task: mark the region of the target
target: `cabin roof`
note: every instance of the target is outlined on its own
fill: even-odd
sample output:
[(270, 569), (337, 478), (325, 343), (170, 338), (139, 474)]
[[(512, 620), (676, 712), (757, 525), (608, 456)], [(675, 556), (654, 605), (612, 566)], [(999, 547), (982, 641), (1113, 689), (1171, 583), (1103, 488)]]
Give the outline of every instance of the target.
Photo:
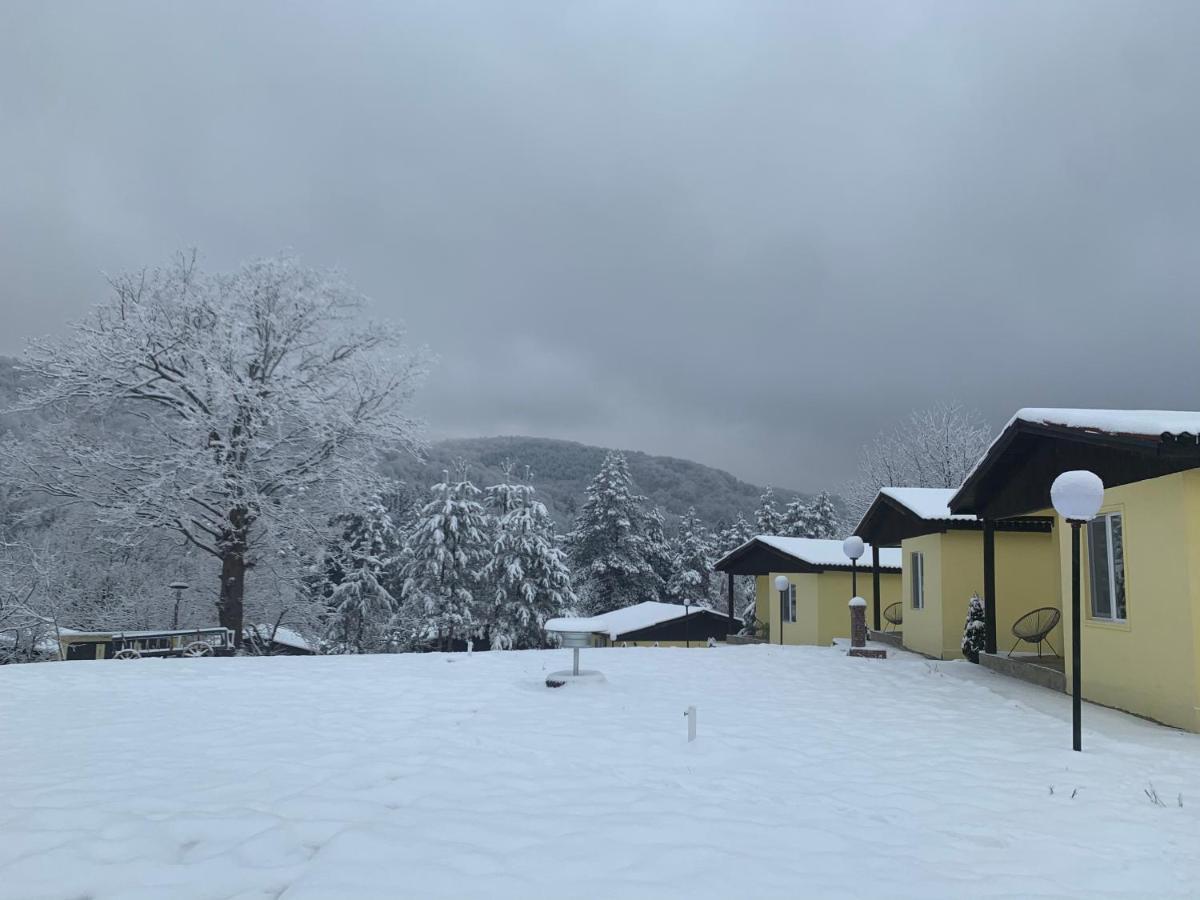
[[(757, 575), (773, 572), (819, 572), (827, 570), (851, 570), (851, 562), (844, 554), (841, 540), (831, 539), (801, 538), (759, 534), (732, 551), (715, 564), (714, 569), (732, 574)], [(880, 548), (879, 553), (880, 570), (899, 571), (901, 567), (901, 555), (898, 549)], [(871, 547), (868, 543), (859, 564), (860, 569), (871, 569)]]
[(969, 514), (954, 514), (950, 511), (949, 502), (956, 492), (956, 488), (888, 487), (881, 487), (879, 493), (891, 498), (917, 518), (929, 521), (978, 521), (976, 516)]
[[(977, 516), (969, 514), (952, 514), (947, 503), (956, 491), (952, 489), (937, 488), (883, 487), (879, 492), (856, 528), (856, 534), (882, 547), (895, 546), (905, 539), (951, 531), (982, 531), (983, 523)], [(996, 522), (996, 530), (1047, 533), (1052, 530), (1052, 519), (1047, 517), (1019, 517)]]
[(553, 632), (578, 632), (607, 634), (611, 639), (617, 639), (620, 635), (667, 622), (707, 613), (719, 615), (706, 606), (698, 604), (684, 605), (654, 601), (647, 601), (592, 617), (561, 617), (548, 620), (545, 625), (545, 630)]
[(1050, 508), (1049, 487), (1057, 475), (1072, 469), (1087, 469), (1096, 473), (1109, 488), (1200, 467), (1200, 411), (1023, 408), (1014, 415), (973, 468), (948, 504), (952, 512), (997, 519)]

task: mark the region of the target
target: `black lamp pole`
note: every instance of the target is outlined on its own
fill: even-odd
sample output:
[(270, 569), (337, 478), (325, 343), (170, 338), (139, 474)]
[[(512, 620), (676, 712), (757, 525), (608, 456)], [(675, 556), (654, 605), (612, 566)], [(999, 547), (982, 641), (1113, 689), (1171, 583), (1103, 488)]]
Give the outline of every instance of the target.
[(851, 558), (852, 568), (852, 597), (858, 597), (857, 584), (857, 558)]
[(780, 620), (779, 637), (779, 644), (783, 646), (783, 632), (784, 610), (784, 605), (788, 592), (787, 590), (780, 590), (780, 612), (779, 616)]
[(1081, 751), (1081, 718), (1082, 696), (1081, 657), (1081, 553), (1080, 527), (1094, 518), (1103, 504), (1104, 486), (1099, 476), (1088, 470), (1075, 470), (1062, 473), (1055, 478), (1050, 490), (1051, 500), (1056, 512), (1071, 526), (1072, 583), (1071, 588), (1072, 670), (1072, 717), (1073, 751)]
[(1072, 608), (1071, 612), (1072, 630), (1072, 685), (1073, 751), (1081, 751), (1081, 614), (1080, 587), (1080, 530), (1083, 520), (1069, 519), (1072, 531)]

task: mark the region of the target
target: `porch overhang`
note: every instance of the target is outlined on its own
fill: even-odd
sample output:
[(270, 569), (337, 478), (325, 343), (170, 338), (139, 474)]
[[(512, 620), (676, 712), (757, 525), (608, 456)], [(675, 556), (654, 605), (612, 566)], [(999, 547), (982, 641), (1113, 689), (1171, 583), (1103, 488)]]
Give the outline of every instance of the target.
[(1082, 428), (1014, 419), (995, 441), (948, 504), (953, 514), (972, 514), (980, 518), (999, 520), (1051, 508), (1050, 489), (1053, 480), (1064, 471), (1086, 469), (1096, 473), (1109, 488), (1200, 467), (1200, 441), (1195, 434), (1115, 434)]
[(733, 575), (746, 575), (755, 576), (776, 573), (815, 573), (823, 570), (756, 539), (753, 539), (726, 555), (714, 565), (714, 570)]
[[(931, 534), (945, 533), (951, 531), (983, 531), (983, 522), (979, 519), (929, 519), (919, 516), (894, 498), (880, 491), (856, 528), (855, 533), (876, 547), (896, 547), (904, 540)], [(996, 522), (996, 529), (1000, 531), (1043, 533), (1050, 533), (1053, 521), (1050, 517), (1025, 516)]]
[[(714, 565), (714, 570), (731, 575), (765, 575), (775, 573), (818, 574), (829, 571), (850, 573), (856, 569), (849, 558), (835, 560), (825, 555), (818, 555), (815, 560), (804, 559), (773, 545), (760, 536), (753, 538), (729, 553)], [(898, 574), (901, 568), (898, 553), (893, 561), (883, 564), (879, 567), (884, 573)], [(867, 547), (866, 557), (857, 565), (857, 572), (869, 571), (872, 547)], [(817, 540), (818, 544), (836, 543), (832, 541)], [(794, 539), (802, 542), (809, 539)], [(788, 537), (780, 540), (793, 540)]]

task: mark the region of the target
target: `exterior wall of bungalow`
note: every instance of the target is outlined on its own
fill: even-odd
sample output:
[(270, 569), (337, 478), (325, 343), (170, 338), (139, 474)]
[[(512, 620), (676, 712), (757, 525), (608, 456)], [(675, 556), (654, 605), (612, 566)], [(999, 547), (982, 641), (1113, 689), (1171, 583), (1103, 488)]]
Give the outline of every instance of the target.
[[(983, 543), (981, 531), (963, 531), (927, 534), (901, 541), (902, 559), (903, 646), (936, 659), (962, 658), (961, 643), (970, 595), (983, 595)], [(1018, 618), (1039, 607), (1052, 606), (1061, 609), (1058, 548), (1054, 535), (1016, 532), (1000, 532), (995, 535), (998, 650), (1005, 654), (1012, 646), (1011, 628)], [(923, 605), (914, 607), (914, 553), (921, 554), (923, 562)], [(1062, 652), (1062, 628), (1061, 623), (1048, 637), (1056, 649)], [(1031, 645), (1021, 644), (1016, 651), (1035, 649)]]
[[(769, 624), (770, 643), (779, 643), (780, 613), (780, 596), (773, 584), (776, 574), (784, 574), (796, 588), (796, 622), (783, 622), (783, 644), (829, 646), (835, 637), (849, 637), (850, 623), (848, 603), (852, 596), (852, 577), (849, 571), (827, 570), (819, 573), (774, 573), (756, 577), (756, 617)], [(881, 572), (881, 607), (900, 600), (901, 578), (899, 572)], [(858, 593), (870, 600), (872, 593), (871, 570), (869, 564), (858, 572)]]
[[(1087, 527), (1081, 532), (1082, 683), (1084, 699), (1125, 710), (1192, 731), (1200, 731), (1200, 470), (1192, 470), (1106, 489), (1101, 514), (1121, 513), (1122, 525), (1126, 612), (1124, 620), (1099, 618), (1092, 613)], [(1061, 561), (1061, 592), (1066, 604), (1065, 617), (1070, 618), (1071, 565), (1070, 526), (1059, 520), (1055, 529)], [(1067, 686), (1071, 685), (1071, 645), (1069, 624), (1066, 631)]]

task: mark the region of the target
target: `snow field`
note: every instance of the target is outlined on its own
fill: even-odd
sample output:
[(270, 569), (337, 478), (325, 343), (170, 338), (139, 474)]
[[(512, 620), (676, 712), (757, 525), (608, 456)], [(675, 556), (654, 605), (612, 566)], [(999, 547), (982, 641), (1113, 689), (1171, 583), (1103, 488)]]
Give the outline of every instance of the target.
[[(607, 684), (552, 690), (542, 686), (546, 672), (569, 666), (570, 651), (44, 664), (0, 669), (0, 898), (130, 898), (655, 897), (1195, 897), (1200, 872), (1200, 738), (1085, 705), (1084, 754), (1071, 753), (1068, 698), (1009, 681), (962, 662), (933, 664), (904, 654), (884, 661), (850, 659), (830, 648), (752, 646), (694, 650), (619, 648), (583, 652), (583, 664), (606, 673)], [(687, 744), (687, 705), (698, 706), (699, 739)], [(1143, 792), (1152, 782), (1166, 806), (1154, 806)]]

